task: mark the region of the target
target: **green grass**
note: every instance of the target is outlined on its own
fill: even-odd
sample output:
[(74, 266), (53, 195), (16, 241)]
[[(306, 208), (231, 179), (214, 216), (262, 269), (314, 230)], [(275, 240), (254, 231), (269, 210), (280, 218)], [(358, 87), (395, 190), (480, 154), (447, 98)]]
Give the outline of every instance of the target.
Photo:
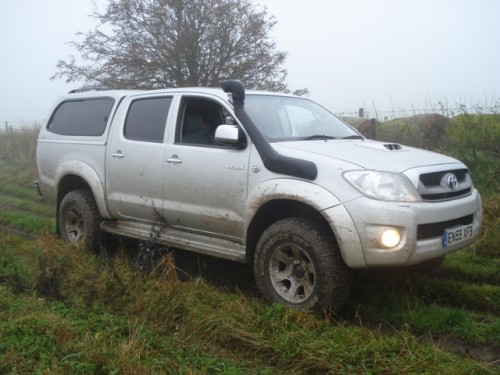
[[(485, 211), (483, 233), (475, 245), (450, 255), (435, 274), (418, 276), (411, 272), (355, 272), (354, 291), (348, 305), (337, 317), (327, 318), (288, 310), (280, 305), (268, 305), (257, 296), (250, 266), (177, 251), (167, 255), (152, 272), (140, 272), (136, 266), (138, 242), (120, 239), (117, 254), (112, 257), (79, 252), (51, 235), (55, 230), (53, 204), (38, 196), (30, 185), (36, 174), (32, 160), (35, 131), (0, 135), (0, 226), (0, 271), (0, 373), (123, 374), (306, 374), (326, 373), (343, 374), (427, 374), (442, 373), (465, 374), (492, 374), (499, 371), (500, 333), (500, 294), (498, 220), (498, 195), (491, 188), (483, 191)], [(7, 228), (38, 234), (38, 239), (28, 239), (12, 234)], [(20, 145), (32, 152), (14, 153)]]
[(12, 227), (28, 232), (38, 233), (55, 232), (55, 210), (52, 203), (38, 195), (33, 185), (36, 175), (35, 161), (36, 139), (38, 128), (34, 127), (22, 129), (11, 133), (0, 133), (0, 225)]
[[(23, 266), (9, 266), (9, 273), (17, 272), (27, 275), (23, 283), (28, 290), (16, 294), (7, 285), (0, 286), (1, 303), (0, 330), (2, 337), (0, 348), (0, 361), (5, 372), (60, 371), (67, 373), (105, 372), (134, 373), (282, 373), (442, 373), (489, 373), (487, 366), (439, 349), (415, 336), (408, 326), (387, 330), (350, 323), (341, 317), (333, 321), (305, 313), (294, 312), (279, 305), (268, 305), (243, 293), (222, 291), (197, 277), (183, 283), (168, 274), (170, 263), (156, 273), (142, 274), (132, 268), (125, 254), (118, 254), (110, 263), (68, 247), (52, 237), (44, 237), (36, 241), (20, 240), (12, 236), (4, 236), (1, 247), (11, 258)], [(459, 320), (455, 318), (442, 323), (456, 325)]]
[(231, 370), (235, 373), (242, 373), (246, 369), (238, 364), (219, 358), (208, 350), (192, 345), (186, 345), (177, 338), (161, 334), (150, 329), (143, 322), (127, 319), (124, 315), (107, 313), (97, 305), (91, 308), (84, 309), (58, 302), (46, 302), (38, 298), (14, 296), (0, 286), (0, 296), (3, 301), (10, 302), (3, 311), (1, 324), (2, 338), (0, 345), (1, 360), (0, 371), (4, 373), (33, 373), (40, 372), (78, 374), (101, 373), (197, 373), (201, 372), (218, 373)]
[(500, 273), (494, 270), (500, 270), (500, 257), (495, 257), (479, 256), (472, 246), (471, 248), (454, 253), (447, 257), (443, 266), (439, 271), (439, 275), (448, 278), (452, 278), (468, 282), (481, 284), (482, 283), (500, 285)]

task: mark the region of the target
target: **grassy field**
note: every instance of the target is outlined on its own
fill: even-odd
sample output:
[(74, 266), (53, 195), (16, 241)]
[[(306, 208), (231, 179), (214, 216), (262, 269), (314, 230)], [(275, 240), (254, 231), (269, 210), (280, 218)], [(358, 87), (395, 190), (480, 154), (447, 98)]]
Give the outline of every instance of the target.
[[(493, 374), (500, 372), (500, 276), (499, 201), (498, 182), (493, 175), (479, 179), (485, 207), (485, 226), (480, 240), (473, 246), (448, 256), (440, 269), (432, 275), (419, 275), (415, 272), (356, 272), (352, 297), (346, 308), (337, 316), (327, 318), (288, 310), (279, 305), (269, 305), (260, 299), (255, 288), (251, 267), (178, 251), (157, 251), (163, 257), (151, 267), (145, 245), (134, 241), (120, 241), (116, 256), (93, 255), (76, 251), (55, 237), (55, 206), (36, 194), (30, 183), (35, 179), (34, 158), (36, 129), (25, 129), (11, 134), (0, 133), (0, 373), (83, 374), (478, 374)], [(473, 173), (487, 169), (492, 160), (498, 165), (498, 155), (484, 153), (479, 156), (471, 151)]]

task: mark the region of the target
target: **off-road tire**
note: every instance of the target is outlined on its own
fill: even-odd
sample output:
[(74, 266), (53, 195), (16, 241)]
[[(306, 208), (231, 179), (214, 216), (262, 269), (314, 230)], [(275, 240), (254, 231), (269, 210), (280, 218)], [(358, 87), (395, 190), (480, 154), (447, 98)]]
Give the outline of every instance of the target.
[(93, 251), (98, 251), (100, 243), (100, 224), (102, 219), (100, 215), (92, 193), (88, 190), (74, 190), (66, 194), (63, 198), (59, 207), (58, 218), (58, 227), (59, 233), (62, 239), (83, 249)]
[(271, 302), (278, 302), (297, 310), (310, 310), (321, 313), (325, 312), (329, 313), (340, 310), (346, 302), (350, 293), (351, 282), (351, 273), (343, 261), (337, 245), (328, 228), (321, 223), (307, 218), (291, 217), (276, 222), (264, 231), (257, 245), (254, 258), (254, 270), (257, 287), (262, 295)]

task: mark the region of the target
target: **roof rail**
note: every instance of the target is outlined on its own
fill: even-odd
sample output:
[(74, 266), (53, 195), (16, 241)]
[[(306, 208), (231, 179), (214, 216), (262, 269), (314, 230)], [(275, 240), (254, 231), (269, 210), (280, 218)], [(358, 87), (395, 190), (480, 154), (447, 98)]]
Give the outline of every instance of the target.
[(83, 87), (78, 89), (74, 89), (68, 92), (68, 94), (85, 92), (90, 91), (101, 91), (112, 90), (112, 88), (104, 86), (91, 86), (87, 87)]

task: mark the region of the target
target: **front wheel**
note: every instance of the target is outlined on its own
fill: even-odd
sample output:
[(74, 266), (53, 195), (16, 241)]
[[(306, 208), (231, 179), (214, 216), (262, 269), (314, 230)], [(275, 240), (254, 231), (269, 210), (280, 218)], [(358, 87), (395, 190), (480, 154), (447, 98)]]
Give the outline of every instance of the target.
[(350, 272), (342, 259), (336, 243), (325, 226), (310, 219), (294, 217), (280, 220), (269, 227), (262, 235), (257, 245), (254, 261), (254, 269), (257, 287), (263, 296), (270, 301), (282, 303), (293, 309), (300, 310), (312, 310), (320, 312), (326, 311), (330, 312), (339, 310), (346, 302), (350, 292), (351, 280)]
[(75, 190), (66, 194), (62, 200), (59, 208), (58, 217), (58, 228), (61, 238), (67, 242), (80, 246), (88, 250), (97, 250), (99, 245), (100, 233), (100, 226), (101, 218), (92, 193), (88, 190)]

